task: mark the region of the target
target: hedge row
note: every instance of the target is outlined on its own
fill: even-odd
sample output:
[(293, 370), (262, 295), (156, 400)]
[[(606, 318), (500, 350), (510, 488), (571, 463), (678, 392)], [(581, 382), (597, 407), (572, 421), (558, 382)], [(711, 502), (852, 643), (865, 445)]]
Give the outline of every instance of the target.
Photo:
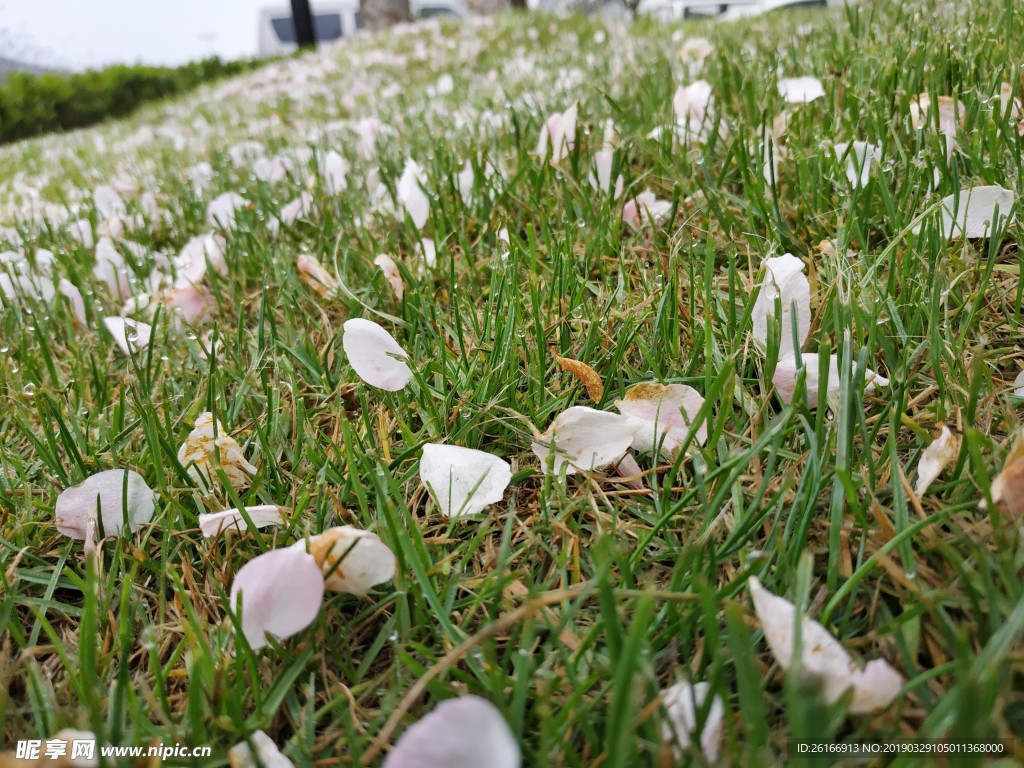
[(33, 75), (19, 72), (11, 73), (5, 86), (0, 87), (0, 142), (7, 142), (61, 130), (68, 130), (93, 124), (107, 118), (124, 116), (146, 102), (179, 94), (210, 80), (242, 73), (259, 64), (257, 60), (242, 60), (222, 62), (217, 56), (173, 68), (165, 67), (116, 65), (104, 69), (66, 75), (54, 74)]

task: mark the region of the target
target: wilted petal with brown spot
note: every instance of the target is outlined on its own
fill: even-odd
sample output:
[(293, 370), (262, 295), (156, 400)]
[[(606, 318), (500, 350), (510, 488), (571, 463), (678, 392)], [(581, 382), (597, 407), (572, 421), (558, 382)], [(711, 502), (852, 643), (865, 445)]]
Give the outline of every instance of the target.
[(296, 259), (296, 266), (306, 283), (315, 291), (323, 297), (328, 297), (336, 291), (338, 286), (337, 280), (333, 276), (318, 260), (311, 256), (303, 254)]
[(216, 438), (214, 434), (215, 420), (210, 412), (203, 412), (196, 420), (194, 428), (178, 452), (178, 460), (203, 491), (209, 491), (208, 482), (217, 481), (216, 464), (216, 454), (219, 450), (220, 465), (232, 486), (236, 491), (248, 486), (251, 476), (256, 474), (257, 469), (245, 459), (241, 446), (225, 431), (219, 421), (216, 422)]
[[(322, 533), (309, 538), (309, 550), (326, 579), (325, 585), (329, 590), (347, 593), (362, 597), (367, 595), (369, 589), (393, 578), (397, 570), (397, 562), (393, 553), (374, 533), (345, 525), (329, 528)], [(300, 540), (294, 546), (305, 551), (305, 540)]]
[[(633, 438), (632, 448), (641, 451), (652, 451), (660, 442), (660, 452), (674, 454), (681, 445), (704, 403), (704, 398), (692, 387), (677, 384), (641, 383), (629, 389), (624, 399), (616, 401), (615, 406), (624, 415), (639, 421), (642, 425)], [(707, 424), (702, 423), (696, 433), (695, 440), (703, 445), (707, 438)]]

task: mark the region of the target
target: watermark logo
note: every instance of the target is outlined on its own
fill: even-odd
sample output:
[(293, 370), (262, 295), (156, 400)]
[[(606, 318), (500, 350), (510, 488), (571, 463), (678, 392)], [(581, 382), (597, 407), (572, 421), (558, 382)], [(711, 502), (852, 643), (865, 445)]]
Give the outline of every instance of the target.
[(41, 740), (18, 740), (15, 755), (16, 759), (31, 760), (49, 759), (56, 760), (61, 757), (68, 757), (73, 760), (77, 759), (88, 760), (94, 759), (96, 752), (96, 740), (81, 739), (67, 740), (54, 738), (45, 741)]

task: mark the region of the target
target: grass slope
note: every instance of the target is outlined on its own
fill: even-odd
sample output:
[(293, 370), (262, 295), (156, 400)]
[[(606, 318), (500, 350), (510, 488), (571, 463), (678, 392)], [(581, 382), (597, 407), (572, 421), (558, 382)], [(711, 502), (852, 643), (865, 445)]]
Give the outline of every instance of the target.
[[(431, 23), (286, 62), (105, 127), (0, 148), (3, 216), (33, 245), (56, 253), (55, 271), (86, 293), (89, 327), (78, 326), (66, 300), (6, 302), (0, 320), (0, 503), (0, 713), (4, 741), (45, 737), (68, 725), (90, 728), (111, 744), (212, 743), (216, 764), (253, 729), (264, 728), (298, 767), (358, 764), (409, 689), (453, 648), (482, 633), (427, 686), (398, 731), (443, 698), (469, 691), (495, 701), (522, 742), (525, 766), (667, 766), (674, 761), (662, 742), (658, 690), (682, 679), (707, 680), (727, 704), (723, 762), (742, 766), (780, 763), (790, 737), (1003, 736), (1024, 731), (1024, 543), (1019, 519), (978, 509), (1022, 416), (1010, 385), (1020, 366), (1020, 228), (990, 242), (945, 241), (931, 216), (916, 237), (909, 226), (940, 197), (979, 182), (1019, 189), (1024, 141), (992, 100), (1004, 80), (1021, 93), (1022, 6), (1009, 2), (912, 2), (779, 16), (705, 29), (716, 48), (701, 71), (687, 72), (670, 29), (641, 22), (627, 30), (578, 19), (511, 15), (451, 28)], [(153, 191), (165, 212), (128, 237), (144, 246), (129, 262), (133, 286), (207, 226), (206, 202), (230, 189), (250, 200), (227, 244), (228, 274), (208, 276), (217, 307), (195, 330), (159, 314), (149, 346), (128, 360), (99, 322), (122, 306), (91, 274), (94, 253), (69, 236), (64, 218), (98, 220), (88, 196), (101, 180), (118, 184), (136, 211), (141, 190)], [(338, 523), (376, 530), (399, 556), (399, 575), (364, 599), (330, 593), (313, 626), (255, 655), (234, 636), (225, 601), (234, 572), (257, 554)], [(689, 458), (637, 457), (654, 491), (635, 492), (612, 474), (545, 477), (530, 447), (529, 422), (541, 430), (574, 403), (609, 409), (631, 384), (651, 379), (693, 385), (709, 403), (710, 439)], [(765, 645), (744, 586), (749, 575), (811, 612), (859, 658), (887, 658), (907, 680), (893, 706), (874, 716), (844, 716), (843, 702), (824, 707), (812, 682), (783, 674)], [(806, 351), (835, 351), (852, 369), (832, 407), (785, 406), (771, 388), (775, 358), (754, 353), (749, 321), (765, 257), (792, 251), (810, 266), (814, 323)], [(214, 410), (260, 471), (242, 501), (288, 506), (291, 526), (206, 541), (195, 516), (236, 501), (202, 496), (176, 461), (176, 451), (201, 411)], [(81, 546), (53, 528), (56, 494), (103, 468), (134, 467), (159, 494), (155, 520), (132, 537), (105, 542), (96, 572), (88, 571)], [(513, 462), (514, 478), (504, 502), (471, 521), (444, 522), (417, 479), (420, 446), (439, 440), (487, 450)], [(315, 161), (271, 187), (231, 163), (226, 148), (252, 137), (274, 154), (334, 146), (351, 161), (348, 190), (334, 198), (314, 184), (314, 211), (273, 238), (266, 222), (302, 190)], [(357, 315), (383, 322), (411, 355), (417, 380), (390, 394), (363, 385), (341, 351), (341, 323)], [(621, 222), (621, 205), (586, 181), (607, 118), (619, 127), (616, 158), (630, 196), (648, 188), (673, 203), (670, 222), (636, 231)], [(699, 146), (646, 138), (656, 126), (671, 123), (675, 88), (703, 75), (713, 86), (716, 112), (728, 131)], [(432, 213), (424, 232), (372, 208), (365, 181), (373, 168), (392, 190), (408, 156), (425, 166)], [(827, 96), (793, 110), (776, 184), (763, 181), (761, 131), (781, 111), (776, 76), (818, 75)], [(922, 91), (961, 98), (968, 114), (950, 164), (941, 137), (909, 127), (909, 99)], [(580, 100), (576, 149), (557, 170), (530, 156), (544, 116)], [(922, 451), (942, 422), (964, 438), (958, 458), (920, 501), (907, 493)], [(884, 157), (866, 188), (852, 189), (831, 146), (857, 138), (881, 145)], [(338, 297), (320, 298), (298, 275), (295, 258), (313, 253), (344, 283)], [(599, 404), (554, 360), (554, 354), (589, 362), (605, 382)], [(355, 118), (372, 114), (387, 124), (372, 160), (358, 155)], [(405, 297), (398, 303), (372, 260), (390, 252), (404, 273)], [(476, 193), (464, 203), (455, 178), (466, 158), (478, 160)], [(424, 269), (415, 249), (421, 235), (439, 243), (437, 268)], [(891, 386), (862, 396), (864, 366), (891, 377)], [(519, 586), (551, 605), (504, 618), (527, 600)], [(192, 184), (188, 169), (209, 159), (210, 185)], [(207, 360), (198, 343), (211, 328), (223, 343)], [(453, 75), (454, 91), (435, 94), (442, 73)], [(484, 184), (485, 160), (504, 171)]]

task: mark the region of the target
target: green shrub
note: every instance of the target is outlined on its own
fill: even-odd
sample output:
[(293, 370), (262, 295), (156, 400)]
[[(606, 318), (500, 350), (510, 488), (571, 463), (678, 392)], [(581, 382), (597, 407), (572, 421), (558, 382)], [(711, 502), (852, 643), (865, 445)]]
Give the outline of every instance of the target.
[(173, 68), (165, 67), (116, 65), (100, 70), (90, 70), (69, 75), (12, 73), (0, 91), (0, 142), (7, 142), (61, 130), (69, 130), (90, 125), (110, 117), (122, 117), (147, 102), (179, 94), (211, 80), (238, 74), (253, 68), (258, 62), (254, 60), (221, 61), (217, 56)]

